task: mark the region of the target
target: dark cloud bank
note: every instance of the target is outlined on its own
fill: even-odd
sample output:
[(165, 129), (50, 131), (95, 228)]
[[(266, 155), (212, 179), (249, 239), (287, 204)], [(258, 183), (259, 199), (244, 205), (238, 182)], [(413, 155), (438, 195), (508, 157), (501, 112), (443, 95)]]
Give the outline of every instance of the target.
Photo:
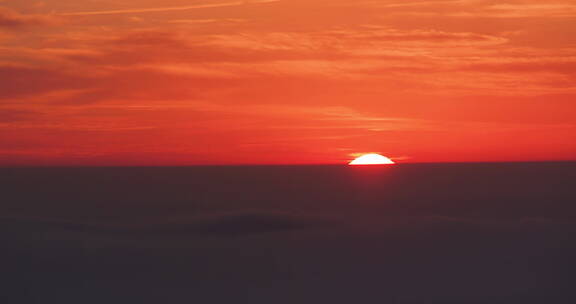
[(378, 170), (332, 166), (256, 167), (3, 169), (0, 178), (6, 200), (2, 207), (1, 225), (3, 273), (7, 290), (3, 295), (12, 303), (191, 303), (429, 303), (573, 303), (572, 277), (575, 270), (573, 236), (576, 231), (573, 182), (574, 163), (536, 163), (532, 164), (484, 164), (404, 165)]

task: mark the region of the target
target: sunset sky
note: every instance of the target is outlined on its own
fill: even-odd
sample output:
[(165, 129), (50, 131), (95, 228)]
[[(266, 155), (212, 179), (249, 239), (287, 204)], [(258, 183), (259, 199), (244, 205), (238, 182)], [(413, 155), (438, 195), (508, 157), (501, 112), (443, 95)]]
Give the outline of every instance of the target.
[(246, 1), (214, 0), (96, 0), (0, 0), (0, 165), (150, 165), (346, 163), (358, 153), (380, 153), (401, 162), (576, 160), (576, 1), (509, 0), (505, 1), (471, 0), (261, 0)]

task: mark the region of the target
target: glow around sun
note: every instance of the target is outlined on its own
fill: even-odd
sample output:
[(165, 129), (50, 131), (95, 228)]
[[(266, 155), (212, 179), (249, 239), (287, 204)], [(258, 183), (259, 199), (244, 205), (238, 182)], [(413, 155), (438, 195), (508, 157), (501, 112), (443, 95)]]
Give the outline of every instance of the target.
[(394, 164), (394, 162), (390, 159), (386, 157), (379, 154), (372, 153), (370, 154), (366, 154), (359, 157), (358, 157), (349, 163), (349, 165), (387, 165)]

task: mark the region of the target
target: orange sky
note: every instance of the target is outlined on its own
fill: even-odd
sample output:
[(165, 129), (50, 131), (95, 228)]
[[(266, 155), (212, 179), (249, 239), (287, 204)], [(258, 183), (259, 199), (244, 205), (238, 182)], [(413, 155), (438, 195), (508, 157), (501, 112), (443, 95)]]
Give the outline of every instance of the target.
[(380, 152), (399, 162), (576, 160), (576, 1), (400, 0), (255, 0), (251, 1), (201, 0), (134, 0), (130, 1), (46, 0), (0, 0), (0, 165), (188, 165), (193, 164), (346, 163), (356, 153)]

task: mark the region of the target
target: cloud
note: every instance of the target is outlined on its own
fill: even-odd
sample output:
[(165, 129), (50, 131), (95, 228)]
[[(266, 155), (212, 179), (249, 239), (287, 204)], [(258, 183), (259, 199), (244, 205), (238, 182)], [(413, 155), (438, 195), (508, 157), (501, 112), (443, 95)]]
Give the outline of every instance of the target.
[[(94, 67), (89, 65), (82, 69), (76, 67), (71, 69), (51, 67), (0, 66), (0, 78), (4, 80), (0, 84), (0, 99), (5, 103), (13, 103), (16, 98), (22, 102), (28, 101), (32, 103), (79, 104), (91, 103), (112, 98), (117, 99), (138, 99), (143, 100), (166, 99), (178, 100), (195, 98), (200, 94), (215, 88), (227, 87), (234, 84), (234, 80), (212, 75), (183, 75), (136, 67), (128, 69), (110, 67), (93, 72)], [(59, 92), (63, 94), (50, 94)]]
[(280, 0), (254, 0), (252, 1), (236, 1), (216, 3), (209, 3), (185, 6), (167, 7), (145, 8), (126, 9), (118, 10), (89, 11), (81, 12), (62, 13), (59, 15), (66, 16), (82, 16), (105, 15), (127, 14), (140, 13), (148, 13), (161, 12), (178, 11), (199, 9), (210, 8), (227, 7), (240, 6), (252, 4), (257, 4), (278, 2)]
[(494, 1), (476, 0), (440, 0), (438, 1), (421, 1), (389, 3), (386, 1), (369, 1), (350, 3), (341, 3), (336, 5), (347, 6), (358, 6), (372, 9), (388, 15), (403, 17), (434, 16), (439, 16), (443, 18), (468, 18), (472, 19), (481, 18), (502, 18), (506, 19), (525, 18), (567, 18), (576, 16), (576, 4), (568, 1), (550, 1), (546, 3), (539, 1), (532, 1), (512, 0), (501, 3), (495, 3)]
[(92, 222), (84, 223), (75, 221), (34, 218), (4, 218), (0, 219), (3, 224), (19, 225), (26, 226), (29, 231), (34, 228), (44, 231), (56, 231), (106, 233), (136, 235), (143, 234), (147, 236), (158, 235), (218, 236), (242, 236), (246, 235), (321, 228), (331, 223), (324, 219), (283, 214), (259, 214), (242, 214), (192, 218), (188, 219), (173, 220), (166, 222), (160, 222), (156, 220), (149, 221), (138, 219), (131, 223), (102, 223)]
[(502, 3), (494, 4), (489, 2), (485, 10), (485, 15), (492, 17), (511, 18), (559, 18), (572, 17), (576, 16), (576, 3), (545, 3), (527, 2), (523, 1), (519, 3)]
[(504, 73), (555, 73), (576, 76), (576, 60), (550, 60), (545, 58), (540, 60), (536, 59), (528, 61), (509, 60), (509, 62), (491, 63), (484, 63), (465, 66), (463, 68), (468, 70), (485, 72)]
[(248, 21), (249, 20), (244, 19), (234, 18), (225, 18), (221, 19), (184, 19), (170, 20), (169, 23), (178, 24), (192, 24), (190, 25), (199, 24), (203, 24), (212, 25), (216, 23), (224, 23), (233, 24), (244, 23)]
[(23, 109), (1, 109), (0, 112), (0, 127), (2, 123), (11, 122), (16, 122), (28, 120), (33, 118), (37, 116), (39, 114), (35, 111)]
[(355, 30), (329, 31), (325, 33), (320, 33), (320, 36), (324, 35), (332, 38), (352, 40), (364, 40), (372, 42), (395, 42), (399, 43), (406, 42), (449, 43), (482, 44), (500, 44), (508, 42), (506, 38), (469, 32), (449, 32), (437, 30), (426, 30), (422, 29), (404, 30), (395, 29), (378, 26), (367, 26)]
[(3, 79), (0, 83), (0, 99), (14, 98), (19, 97), (33, 95), (50, 91), (57, 89), (76, 89), (85, 87), (89, 85), (87, 79), (70, 74), (65, 71), (54, 70), (47, 68), (40, 68), (16, 66), (6, 66), (0, 66), (0, 79)]
[(29, 15), (21, 14), (15, 11), (5, 7), (0, 7), (0, 27), (11, 28), (18, 28), (28, 26), (35, 26), (53, 24), (56, 22), (57, 18), (51, 15)]
[[(403, 30), (391, 29), (374, 26), (367, 26), (353, 29), (314, 31), (303, 33), (279, 32), (265, 33), (247, 32), (242, 34), (198, 35), (192, 31), (178, 30), (171, 31), (155, 29), (78, 34), (73, 40), (65, 40), (60, 42), (75, 45), (67, 52), (62, 48), (41, 49), (36, 56), (50, 56), (86, 64), (121, 66), (161, 63), (176, 63), (181, 66), (192, 64), (202, 67), (212, 63), (238, 63), (247, 65), (245, 71), (259, 72), (268, 70), (316, 70), (332, 66), (336, 63), (340, 66), (351, 66), (359, 64), (358, 60), (372, 59), (393, 61), (413, 64), (424, 59), (430, 59), (430, 52), (448, 45), (461, 47), (488, 46), (504, 44), (508, 40), (502, 37), (466, 32), (450, 32), (434, 30)], [(249, 65), (253, 63), (269, 63), (274, 65), (261, 68)]]
[[(422, 29), (396, 29), (375, 25), (365, 25), (345, 28), (304, 32), (265, 32), (248, 31), (241, 34), (195, 34), (194, 30), (170, 30), (158, 28), (143, 30), (89, 30), (63, 36), (53, 35), (48, 48), (5, 48), (0, 50), (5, 57), (16, 58), (27, 66), (0, 66), (0, 73), (6, 81), (0, 85), (3, 99), (42, 94), (52, 91), (73, 90), (89, 90), (84, 94), (67, 99), (78, 104), (110, 99), (121, 100), (192, 100), (221, 88), (237, 89), (220, 91), (217, 103), (225, 99), (250, 99), (268, 96), (281, 102), (292, 95), (277, 96), (276, 90), (291, 90), (298, 85), (300, 89), (290, 101), (311, 99), (312, 95), (303, 93), (302, 87), (309, 87), (317, 92), (320, 98), (331, 98), (327, 88), (346, 89), (352, 91), (394, 89), (395, 93), (407, 88), (413, 91), (417, 88), (426, 89), (432, 93), (444, 90), (457, 94), (467, 94), (480, 88), (497, 92), (510, 92), (507, 83), (525, 86), (524, 94), (544, 90), (566, 90), (567, 80), (520, 75), (513, 70), (545, 69), (570, 73), (571, 66), (561, 66), (567, 55), (560, 56), (556, 67), (546, 63), (546, 59), (529, 50), (521, 60), (511, 57), (508, 38), (502, 36), (470, 32), (456, 32)], [(29, 62), (41, 62), (35, 66), (30, 66)], [(265, 89), (257, 84), (267, 82)], [(498, 71), (498, 76), (486, 75)], [(359, 87), (350, 87), (351, 82)]]

